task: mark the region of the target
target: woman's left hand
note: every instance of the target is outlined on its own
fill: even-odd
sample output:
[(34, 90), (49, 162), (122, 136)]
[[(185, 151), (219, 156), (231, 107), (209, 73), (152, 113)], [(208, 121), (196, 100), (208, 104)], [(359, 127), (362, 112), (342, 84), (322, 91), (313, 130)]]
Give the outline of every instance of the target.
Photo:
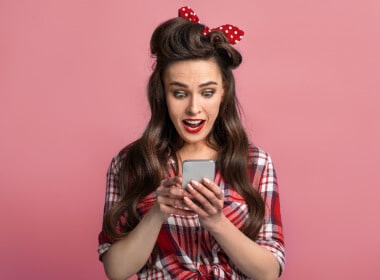
[(205, 178), (200, 182), (192, 181), (187, 185), (186, 190), (190, 195), (189, 197), (185, 197), (184, 201), (187, 206), (197, 214), (198, 214), (201, 225), (208, 231), (212, 232), (218, 221), (219, 221), (223, 218), (224, 194), (220, 187), (213, 182)]

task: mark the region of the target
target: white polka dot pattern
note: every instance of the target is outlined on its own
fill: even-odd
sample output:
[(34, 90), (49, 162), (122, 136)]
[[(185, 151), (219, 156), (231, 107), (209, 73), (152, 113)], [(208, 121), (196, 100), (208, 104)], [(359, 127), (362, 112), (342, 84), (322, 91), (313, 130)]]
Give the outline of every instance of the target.
[[(244, 31), (235, 26), (234, 26), (230, 24), (225, 24), (219, 27), (210, 29), (209, 27), (205, 26), (204, 31), (203, 29), (202, 34), (206, 36), (212, 32), (215, 31), (221, 31), (225, 33), (227, 39), (230, 44), (234, 44), (241, 40), (242, 39), (244, 35)], [(196, 23), (200, 23), (199, 19), (195, 12), (190, 8), (190, 7), (186, 6), (179, 9), (179, 17), (181, 17), (190, 21), (196, 24)]]

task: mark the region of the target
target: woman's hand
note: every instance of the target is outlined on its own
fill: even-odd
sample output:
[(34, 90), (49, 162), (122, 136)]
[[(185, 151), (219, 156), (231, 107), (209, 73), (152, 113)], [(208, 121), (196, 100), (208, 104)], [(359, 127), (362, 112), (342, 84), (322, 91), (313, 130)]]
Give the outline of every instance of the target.
[(186, 215), (194, 215), (194, 213), (185, 209), (186, 205), (184, 203), (184, 197), (189, 195), (181, 188), (182, 178), (177, 176), (178, 177), (172, 177), (168, 179), (161, 180), (161, 185), (156, 189), (157, 199), (156, 203), (155, 203), (154, 207), (161, 215), (163, 221), (167, 219), (171, 214)]
[(224, 204), (224, 192), (220, 188), (220, 187), (213, 182), (205, 178), (201, 182), (191, 181), (187, 186), (186, 190), (190, 195), (184, 197), (184, 201), (187, 207), (189, 208), (197, 214), (198, 214), (201, 225), (207, 230), (211, 232), (213, 231), (213, 229), (217, 224), (224, 216), (223, 212), (222, 212)]

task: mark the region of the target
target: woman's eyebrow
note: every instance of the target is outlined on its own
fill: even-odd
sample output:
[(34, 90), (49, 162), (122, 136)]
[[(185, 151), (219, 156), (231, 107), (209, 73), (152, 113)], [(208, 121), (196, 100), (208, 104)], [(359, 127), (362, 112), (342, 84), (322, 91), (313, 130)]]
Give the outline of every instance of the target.
[[(209, 81), (204, 83), (203, 83), (199, 85), (199, 88), (206, 87), (212, 85), (218, 85), (218, 83), (214, 81)], [(185, 84), (180, 82), (174, 81), (169, 84), (171, 86), (180, 86), (178, 87), (188, 88), (188, 85)]]
[(186, 88), (187, 88), (189, 87), (185, 84), (180, 82), (174, 81), (168, 84), (171, 86), (176, 86)]
[(199, 88), (204, 87), (206, 87), (212, 85), (218, 85), (218, 83), (214, 81), (210, 81), (203, 83), (199, 85)]

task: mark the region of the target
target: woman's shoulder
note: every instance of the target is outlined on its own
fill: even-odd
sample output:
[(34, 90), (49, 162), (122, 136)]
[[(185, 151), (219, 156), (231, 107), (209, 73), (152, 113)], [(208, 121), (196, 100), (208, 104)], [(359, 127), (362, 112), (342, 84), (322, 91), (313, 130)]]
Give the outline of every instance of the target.
[(259, 147), (254, 145), (250, 145), (249, 149), (248, 160), (249, 165), (262, 166), (264, 166), (269, 162), (267, 161), (271, 162), (271, 158), (270, 154), (263, 149)]
[(133, 143), (132, 143), (130, 144), (129, 144), (120, 150), (119, 151), (117, 154), (112, 157), (110, 165), (110, 169), (111, 169), (117, 172), (120, 170), (123, 162), (127, 156), (130, 150)]

